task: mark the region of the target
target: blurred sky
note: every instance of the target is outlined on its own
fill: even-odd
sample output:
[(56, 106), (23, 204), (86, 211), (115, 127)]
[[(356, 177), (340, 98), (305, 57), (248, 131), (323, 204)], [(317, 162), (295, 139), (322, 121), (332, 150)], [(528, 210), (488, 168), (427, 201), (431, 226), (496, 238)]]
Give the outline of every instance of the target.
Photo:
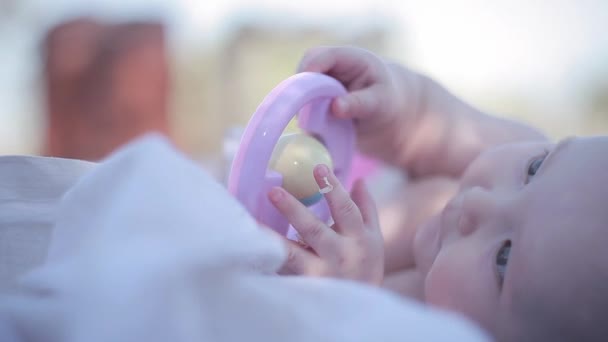
[(262, 1), (228, 0), (215, 1), (193, 0), (104, 0), (0, 0), (0, 145), (0, 153), (29, 151), (36, 140), (24, 141), (23, 136), (38, 132), (40, 121), (34, 99), (38, 80), (38, 46), (41, 35), (48, 26), (67, 16), (89, 14), (116, 19), (137, 17), (162, 19), (168, 26), (172, 43), (177, 53), (183, 53), (219, 42), (241, 20), (257, 20), (264, 23), (280, 21), (289, 25), (318, 25), (348, 32), (370, 25), (384, 25), (395, 33), (390, 55), (434, 76), (466, 97), (489, 96), (496, 92), (521, 94), (537, 102), (543, 115), (557, 115), (577, 106), (586, 83), (598, 77), (608, 76), (608, 0), (567, 1), (563, 0), (520, 0), (498, 1), (476, 0), (449, 1), (323, 0), (289, 1), (282, 0)]

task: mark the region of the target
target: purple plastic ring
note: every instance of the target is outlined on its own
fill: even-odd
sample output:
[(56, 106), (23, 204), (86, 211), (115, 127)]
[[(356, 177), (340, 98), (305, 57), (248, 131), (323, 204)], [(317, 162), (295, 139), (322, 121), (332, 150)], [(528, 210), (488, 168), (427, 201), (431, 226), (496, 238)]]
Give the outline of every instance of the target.
[[(349, 177), (355, 144), (355, 134), (352, 120), (337, 118), (329, 114), (329, 107), (332, 99), (347, 93), (344, 87), (337, 80), (323, 74), (306, 72), (297, 74), (283, 81), (269, 93), (254, 113), (245, 130), (233, 162), (228, 181), (228, 189), (258, 221), (283, 235), (287, 235), (289, 224), (286, 219), (270, 202), (267, 195), (272, 187), (282, 185), (282, 175), (267, 169), (275, 145), (292, 118), (297, 114), (299, 127), (305, 132), (318, 138), (327, 148), (333, 160), (334, 172), (340, 181), (345, 184)], [(320, 220), (327, 222), (331, 215), (324, 199), (309, 208)]]

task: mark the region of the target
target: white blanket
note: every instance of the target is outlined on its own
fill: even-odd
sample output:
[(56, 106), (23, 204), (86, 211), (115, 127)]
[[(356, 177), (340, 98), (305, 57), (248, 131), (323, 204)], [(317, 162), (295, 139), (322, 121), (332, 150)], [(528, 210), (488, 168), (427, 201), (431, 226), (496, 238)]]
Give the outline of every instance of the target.
[[(21, 278), (16, 291), (6, 292), (0, 299), (0, 341), (7, 341), (239, 341), (487, 341), (486, 337), (476, 327), (460, 317), (411, 302), (379, 289), (345, 281), (277, 276), (275, 272), (285, 259), (285, 252), (279, 239), (258, 227), (245, 210), (216, 182), (197, 165), (178, 153), (160, 136), (148, 136), (129, 145), (86, 172), (68, 191), (50, 217), (57, 222), (52, 231), (47, 260)], [(80, 173), (64, 170), (76, 180)], [(30, 207), (30, 217), (35, 217), (37, 208)], [(4, 175), (21, 173), (14, 170)]]

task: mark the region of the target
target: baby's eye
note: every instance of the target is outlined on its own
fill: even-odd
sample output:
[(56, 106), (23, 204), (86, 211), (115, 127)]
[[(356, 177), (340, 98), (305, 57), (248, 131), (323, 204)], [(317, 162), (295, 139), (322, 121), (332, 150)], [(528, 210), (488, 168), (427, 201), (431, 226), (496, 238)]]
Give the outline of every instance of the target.
[(528, 164), (526, 180), (526, 185), (530, 180), (531, 178), (535, 176), (537, 172), (540, 168), (545, 159), (547, 154), (543, 154), (542, 156), (538, 156), (532, 159)]
[(504, 281), (504, 277), (506, 270), (508, 262), (511, 246), (511, 240), (506, 240), (499, 249), (497, 253), (495, 262), (496, 266), (496, 271), (498, 279), (499, 285), (501, 288)]

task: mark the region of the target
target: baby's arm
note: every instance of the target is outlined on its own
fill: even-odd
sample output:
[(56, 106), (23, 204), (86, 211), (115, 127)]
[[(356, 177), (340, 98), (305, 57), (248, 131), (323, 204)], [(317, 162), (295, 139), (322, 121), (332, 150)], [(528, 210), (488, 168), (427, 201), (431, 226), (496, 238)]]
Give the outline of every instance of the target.
[(449, 92), (433, 80), (397, 64), (385, 61), (369, 51), (353, 47), (320, 47), (309, 50), (302, 60), (299, 70), (325, 73), (339, 80), (348, 90), (348, 94), (332, 100), (331, 111), (338, 117), (355, 119), (358, 145), (363, 152), (404, 169), (413, 177), (440, 175), (459, 178), (470, 162), (485, 149), (496, 145), (518, 140), (545, 139), (537, 130), (523, 124), (491, 116), (472, 107)]
[(402, 122), (402, 140), (398, 154), (395, 158), (394, 163), (408, 170), (412, 176), (446, 175), (459, 178), (470, 163), (484, 150), (490, 147), (514, 141), (531, 140), (546, 140), (545, 136), (536, 129), (522, 123), (489, 115), (471, 106), (428, 77), (414, 72), (398, 64), (387, 62), (395, 85), (406, 101), (401, 101), (400, 115), (404, 118)]

